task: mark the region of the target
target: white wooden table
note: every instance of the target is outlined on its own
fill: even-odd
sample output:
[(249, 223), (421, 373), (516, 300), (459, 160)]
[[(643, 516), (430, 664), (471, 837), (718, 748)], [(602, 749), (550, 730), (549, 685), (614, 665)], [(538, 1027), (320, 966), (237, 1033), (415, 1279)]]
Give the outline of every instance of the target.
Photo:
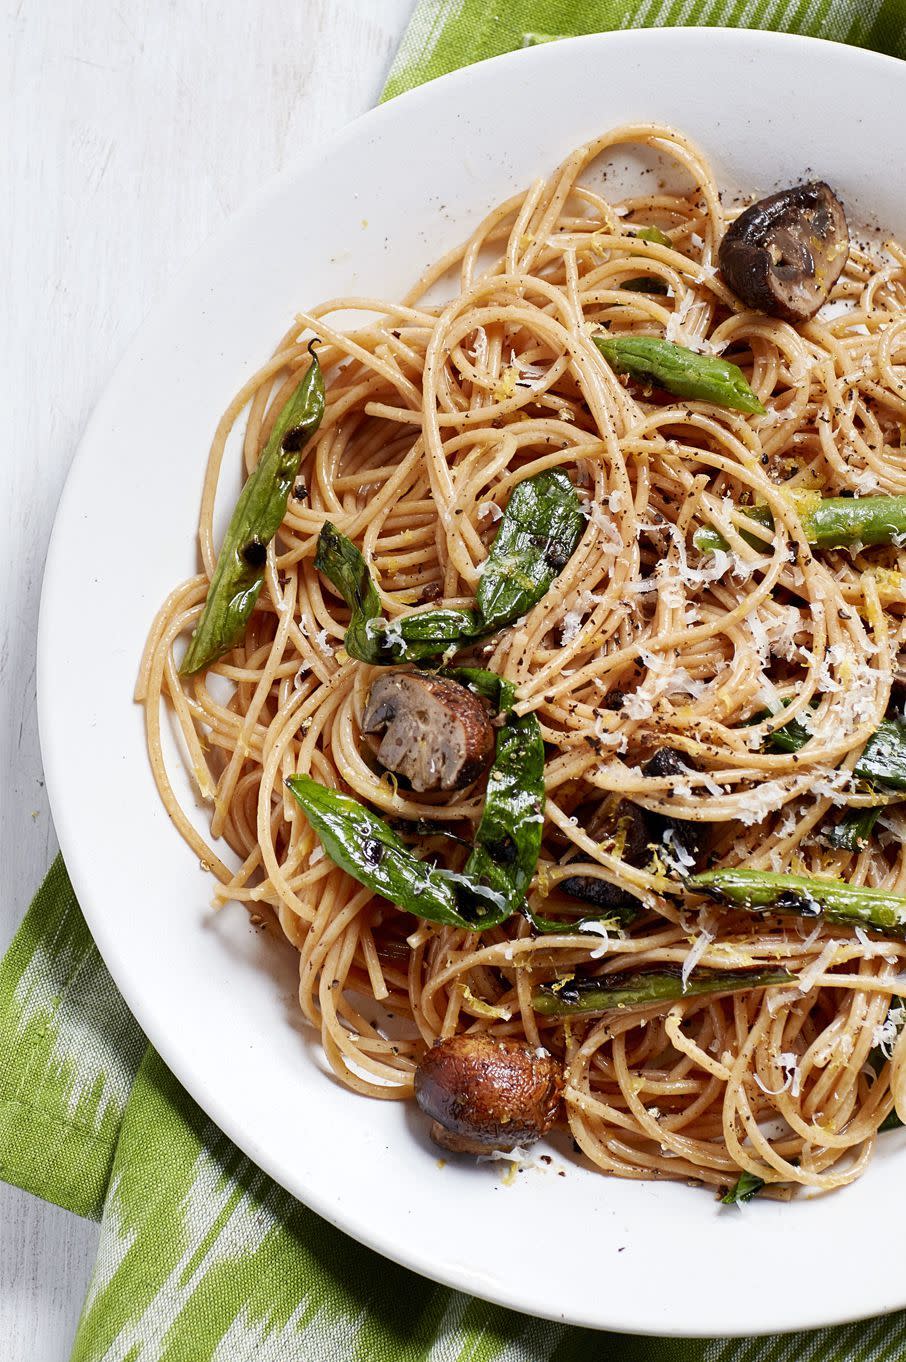
[[(375, 103), (414, 0), (185, 1), (172, 5), (153, 0), (8, 1), (0, 26), (0, 253), (4, 323), (0, 328), (0, 390), (5, 436), (0, 457), (0, 862), (0, 955), (57, 849), (43, 785), (35, 709), (35, 633), (45, 552), (62, 483), (89, 413), (127, 341), (184, 260), (273, 173), (298, 152)], [(66, 1362), (94, 1257), (97, 1227), (0, 1184), (0, 1356), (4, 1362)]]

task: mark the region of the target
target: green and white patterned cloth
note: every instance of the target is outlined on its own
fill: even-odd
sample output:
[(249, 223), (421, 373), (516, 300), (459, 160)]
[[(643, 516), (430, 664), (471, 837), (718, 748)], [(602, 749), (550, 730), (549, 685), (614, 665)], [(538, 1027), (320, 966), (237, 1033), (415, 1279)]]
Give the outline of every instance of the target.
[[(72, 1362), (415, 1362), (593, 1362), (613, 1357), (628, 1362), (874, 1362), (906, 1357), (906, 1313), (816, 1333), (751, 1340), (670, 1341), (591, 1332), (533, 1320), (434, 1285), (365, 1250), (297, 1203), (244, 1157), (197, 1107), (145, 1042), (98, 955), (60, 859), (39, 891), (0, 969), (0, 1177), (77, 1213), (102, 1220), (98, 1259), (73, 1347)], [(385, 98), (475, 60), (561, 36), (637, 26), (708, 23), (806, 32), (906, 56), (906, 0), (445, 0), (420, 0), (388, 80)]]

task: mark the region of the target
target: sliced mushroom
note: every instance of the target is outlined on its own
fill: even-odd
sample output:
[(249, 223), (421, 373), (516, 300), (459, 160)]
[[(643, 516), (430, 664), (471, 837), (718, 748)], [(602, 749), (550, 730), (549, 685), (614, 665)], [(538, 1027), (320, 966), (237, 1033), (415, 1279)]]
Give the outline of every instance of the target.
[(640, 806), (629, 800), (616, 800), (609, 794), (587, 817), (582, 809), (579, 813), (579, 822), (595, 841), (612, 841), (621, 845), (621, 859), (632, 865), (641, 864), (649, 858), (649, 845), (652, 839), (649, 814)]
[[(639, 866), (651, 859), (650, 846), (657, 836), (651, 815), (639, 805), (627, 800), (616, 800), (609, 796), (592, 809), (581, 807), (575, 812), (580, 824), (595, 841), (612, 843), (620, 838), (620, 858), (629, 865)], [(577, 874), (559, 881), (556, 887), (562, 894), (629, 921), (638, 914), (642, 907), (638, 897), (597, 876)]]
[(401, 671), (383, 674), (373, 683), (363, 719), (363, 731), (367, 734), (384, 734), (376, 753), (379, 761), (388, 770), (407, 779), (416, 792), (460, 790), (474, 781), (484, 771), (494, 749), (494, 733), (483, 702), (465, 687), (452, 680), (428, 674)]
[(809, 320), (826, 300), (844, 267), (849, 253), (849, 232), (843, 205), (824, 181), (810, 181), (768, 196), (747, 208), (728, 229), (719, 248), (719, 266), (728, 285), (748, 307), (794, 322)]
[(656, 748), (651, 757), (641, 767), (643, 775), (650, 778), (663, 778), (686, 775), (688, 771), (697, 769), (694, 762), (679, 749), (669, 746)]
[(630, 918), (636, 916), (642, 908), (639, 898), (625, 890), (597, 876), (585, 875), (576, 875), (565, 878), (557, 884), (557, 888), (566, 896), (589, 904), (602, 911), (611, 912), (617, 917)]
[[(653, 836), (652, 840), (665, 842), (669, 850), (673, 850), (670, 845), (672, 838), (675, 838), (683, 852), (695, 859), (701, 851), (702, 833), (701, 825), (692, 821), (649, 813)], [(698, 769), (694, 761), (678, 749), (669, 746), (665, 746), (655, 750), (651, 758), (642, 765), (641, 770), (646, 777), (659, 778), (685, 775), (691, 770)]]
[(432, 1119), (431, 1136), (435, 1142), (452, 1152), (482, 1154), (494, 1149), (505, 1151), (532, 1143), (550, 1130), (557, 1120), (563, 1087), (562, 1069), (554, 1058), (521, 1041), (473, 1031), (438, 1042), (424, 1056), (415, 1073), (415, 1096), (421, 1110)]

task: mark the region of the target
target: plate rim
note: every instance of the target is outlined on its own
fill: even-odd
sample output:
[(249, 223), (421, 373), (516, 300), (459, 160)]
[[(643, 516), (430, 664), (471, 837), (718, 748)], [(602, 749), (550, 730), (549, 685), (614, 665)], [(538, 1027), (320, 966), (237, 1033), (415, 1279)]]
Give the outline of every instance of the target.
[[(154, 302), (122, 348), (85, 425), (66, 474), (49, 541), (41, 590), (37, 636), (37, 701), (39, 738), (51, 813), (60, 848), (84, 916), (109, 973), (144, 1034), (189, 1095), (246, 1156), (298, 1201), (359, 1243), (423, 1277), (522, 1314), (569, 1325), (665, 1338), (712, 1338), (714, 1332), (680, 1325), (670, 1329), (649, 1327), (636, 1315), (619, 1315), (619, 1303), (612, 1303), (606, 1320), (596, 1311), (585, 1315), (559, 1313), (496, 1281), (477, 1291), (474, 1279), (451, 1265), (440, 1271), (407, 1251), (405, 1236), (376, 1232), (318, 1184), (317, 1177), (300, 1175), (292, 1189), (286, 1186), (285, 1174), (243, 1126), (240, 1114), (207, 1090), (204, 1075), (193, 1067), (191, 1050), (172, 1044), (156, 1023), (152, 998), (147, 993), (136, 996), (120, 982), (130, 971), (118, 952), (118, 939), (107, 916), (94, 910), (89, 864), (80, 857), (77, 838), (72, 834), (59, 771), (64, 749), (54, 738), (52, 641), (53, 597), (65, 572), (60, 550), (64, 524), (73, 514), (80, 466), (103, 422), (121, 375), (153, 331), (157, 315), (174, 306), (213, 253), (225, 251), (271, 200), (334, 152), (399, 111), (431, 102), (438, 85), (449, 91), (488, 78), (488, 70), (544, 62), (550, 48), (677, 46), (699, 42), (704, 33), (713, 43), (753, 48), (800, 47), (805, 51), (844, 51), (848, 60), (870, 67), (898, 68), (906, 82), (906, 64), (891, 55), (823, 38), (768, 30), (695, 25), (672, 28), (625, 29), (576, 36), (483, 59), (423, 83), (367, 110), (316, 144), (291, 157), (283, 167), (252, 190), (243, 205), (219, 224), (170, 276)], [(748, 1330), (746, 1338), (819, 1328), (861, 1320), (906, 1306), (906, 1281), (900, 1298), (892, 1302), (874, 1299), (862, 1306), (801, 1313), (797, 1320)]]

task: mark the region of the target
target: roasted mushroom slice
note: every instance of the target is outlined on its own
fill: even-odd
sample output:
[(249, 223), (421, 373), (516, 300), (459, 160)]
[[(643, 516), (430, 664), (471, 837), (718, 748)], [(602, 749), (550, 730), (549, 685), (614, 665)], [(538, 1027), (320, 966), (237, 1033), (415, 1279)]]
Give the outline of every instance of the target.
[(591, 905), (600, 911), (610, 913), (621, 922), (629, 923), (641, 913), (643, 906), (639, 898), (625, 890), (597, 876), (581, 874), (567, 877), (560, 881), (556, 887), (565, 896)]
[(599, 842), (607, 841), (619, 848), (618, 855), (629, 864), (636, 865), (644, 863), (649, 857), (649, 847), (652, 837), (648, 812), (629, 800), (615, 799), (613, 795), (607, 795), (594, 809), (587, 813), (584, 807), (576, 811), (580, 822), (590, 837)]
[(679, 749), (669, 746), (664, 746), (655, 749), (651, 756), (641, 767), (642, 773), (648, 778), (661, 778), (686, 775), (690, 770), (697, 769), (694, 762)]
[(456, 681), (430, 674), (397, 671), (381, 675), (373, 682), (363, 719), (363, 731), (367, 734), (384, 734), (376, 753), (379, 761), (388, 770), (407, 779), (416, 792), (461, 790), (472, 782), (484, 771), (494, 749), (494, 733), (485, 707), (478, 697)]
[(431, 1136), (436, 1143), (457, 1153), (485, 1154), (492, 1150), (509, 1151), (532, 1143), (554, 1127), (559, 1111), (563, 1085), (562, 1067), (552, 1057), (519, 1040), (495, 1037), (487, 1033), (471, 1032), (439, 1041), (424, 1056), (415, 1073), (415, 1096), (421, 1110), (432, 1119)]
[[(694, 863), (701, 851), (702, 827), (693, 821), (648, 813), (654, 841), (663, 843), (672, 854), (671, 859), (690, 857)], [(641, 770), (646, 777), (658, 779), (688, 774), (689, 770), (698, 770), (696, 763), (684, 753), (670, 746), (665, 746), (655, 750), (651, 758), (642, 765)]]
[(845, 265), (849, 251), (849, 233), (843, 205), (824, 181), (810, 181), (776, 193), (757, 202), (744, 211), (729, 228), (719, 247), (719, 264), (726, 283), (749, 307), (795, 323), (811, 319), (826, 300)]

